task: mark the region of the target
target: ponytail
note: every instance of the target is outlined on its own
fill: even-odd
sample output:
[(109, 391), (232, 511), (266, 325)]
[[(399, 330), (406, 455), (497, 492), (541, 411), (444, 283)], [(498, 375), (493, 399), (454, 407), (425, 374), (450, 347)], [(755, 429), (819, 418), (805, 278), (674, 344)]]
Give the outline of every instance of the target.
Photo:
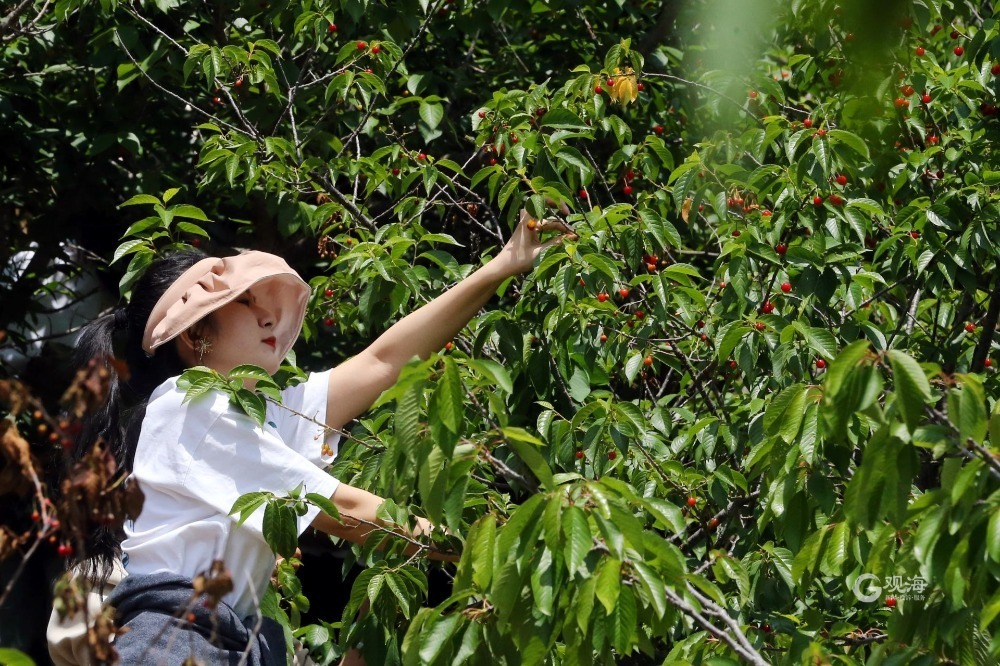
[[(134, 286), (130, 303), (85, 325), (77, 342), (74, 359), (77, 367), (99, 365), (109, 372), (106, 399), (87, 415), (70, 455), (70, 462), (75, 463), (92, 451), (95, 445), (102, 443), (113, 456), (122, 475), (131, 472), (140, 429), (148, 400), (154, 389), (168, 379), (182, 373), (186, 368), (174, 345), (164, 345), (151, 357), (141, 347), (146, 322), (155, 304), (171, 284), (190, 267), (206, 256), (199, 251), (179, 251), (166, 256), (151, 264)], [(93, 524), (85, 537), (85, 547), (80, 555), (83, 574), (95, 582), (98, 590), (106, 583), (121, 552), (121, 544), (124, 534), (120, 527)], [(123, 362), (128, 371), (119, 375), (116, 369), (121, 363), (111, 363), (116, 358)]]

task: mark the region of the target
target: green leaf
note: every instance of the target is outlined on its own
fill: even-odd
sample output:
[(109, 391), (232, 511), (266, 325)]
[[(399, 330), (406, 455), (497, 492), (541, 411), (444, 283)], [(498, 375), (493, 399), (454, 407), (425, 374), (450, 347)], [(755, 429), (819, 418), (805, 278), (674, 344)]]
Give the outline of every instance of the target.
[(807, 394), (805, 384), (794, 384), (779, 393), (768, 407), (764, 417), (764, 428), (770, 434), (776, 434), (788, 443), (792, 443), (798, 433), (805, 413)]
[(141, 247), (149, 242), (145, 239), (133, 239), (125, 241), (119, 245), (115, 252), (111, 263), (113, 264), (120, 260), (121, 258), (139, 250)]
[(985, 441), (988, 425), (986, 409), (986, 396), (981, 382), (976, 376), (969, 374), (962, 374), (955, 376), (962, 384), (959, 401), (960, 408), (958, 422), (960, 437), (963, 444), (969, 439), (981, 444)]
[(9, 648), (0, 648), (0, 663), (4, 666), (35, 666), (35, 662), (26, 654), (17, 649)]
[(1000, 511), (994, 506), (988, 523), (986, 539), (987, 551), (990, 558), (995, 562), (1000, 563)]
[(551, 489), (555, 487), (551, 469), (545, 459), (535, 447), (544, 444), (520, 428), (509, 427), (501, 429), (507, 443), (528, 467), (545, 488)]
[(201, 209), (191, 205), (185, 204), (182, 204), (171, 207), (170, 210), (174, 216), (208, 222), (210, 220)]
[(810, 348), (825, 359), (833, 359), (837, 353), (837, 345), (835, 337), (828, 331), (823, 329), (808, 326), (797, 320), (793, 324), (802, 334)]
[(472, 579), (476, 586), (482, 590), (488, 589), (492, 579), (496, 546), (496, 520), (494, 514), (487, 514), (474, 524), (475, 533), (471, 536)]
[(333, 502), (328, 497), (315, 493), (306, 493), (305, 499), (312, 504), (320, 508), (322, 512), (334, 519), (340, 521), (340, 515), (339, 511)]
[(562, 517), (562, 530), (565, 541), (564, 552), (564, 558), (567, 569), (571, 575), (575, 574), (582, 565), (586, 556), (593, 547), (593, 538), (588, 523), (586, 513), (577, 506), (567, 506), (564, 511)]
[(827, 132), (833, 144), (842, 143), (848, 146), (862, 157), (868, 159), (870, 156), (869, 150), (863, 139), (855, 134), (844, 130), (834, 129)]
[(911, 357), (904, 353), (897, 350), (889, 350), (889, 354), (895, 384), (896, 404), (907, 426), (908, 430), (912, 433), (922, 418), (924, 406), (931, 401), (930, 384), (925, 374), (917, 362)]
[(119, 205), (119, 208), (127, 206), (146, 204), (160, 204), (161, 202), (158, 198), (145, 194), (140, 194), (132, 197)]
[(297, 543), (297, 524), (296, 515), (292, 507), (276, 501), (271, 501), (266, 505), (263, 521), (263, 535), (266, 542), (275, 554), (288, 558), (293, 557)]
[(262, 427), (266, 419), (266, 405), (264, 399), (259, 395), (245, 388), (237, 390), (233, 394), (233, 398), (238, 406), (249, 416), (256, 421)]
[(420, 117), (427, 126), (432, 129), (437, 128), (444, 116), (444, 107), (440, 104), (422, 102), (419, 107), (419, 113)]
[(269, 497), (273, 497), (273, 494), (268, 492), (251, 492), (240, 496), (234, 503), (229, 513), (231, 516), (239, 511), (240, 515), (237, 525), (242, 525), (249, 516), (258, 508), (266, 502)]
[(444, 371), (439, 381), (432, 398), (435, 413), (448, 430), (459, 435), (464, 416), (465, 393), (457, 366), (452, 358), (444, 357)]
[(578, 130), (587, 131), (591, 129), (586, 123), (570, 110), (563, 108), (548, 109), (539, 122), (539, 127), (547, 127), (555, 129)]
[(596, 586), (596, 595), (604, 607), (608, 616), (612, 613), (618, 600), (621, 586), (621, 579), (620, 575), (621, 563), (618, 559), (606, 555), (601, 561), (596, 574), (597, 581)]

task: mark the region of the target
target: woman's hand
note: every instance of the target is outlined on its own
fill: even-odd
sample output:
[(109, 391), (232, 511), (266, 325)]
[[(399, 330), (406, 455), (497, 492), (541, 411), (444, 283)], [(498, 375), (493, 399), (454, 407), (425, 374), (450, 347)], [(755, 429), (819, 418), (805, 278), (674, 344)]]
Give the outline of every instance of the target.
[[(535, 260), (543, 250), (568, 238), (574, 240), (578, 237), (565, 222), (552, 216), (538, 221), (531, 217), (526, 210), (522, 210), (519, 222), (511, 238), (498, 255), (490, 263), (496, 263), (501, 274), (506, 277), (517, 275), (531, 271)], [(559, 233), (556, 237), (545, 242), (540, 241), (542, 231), (555, 231)], [(568, 214), (568, 209), (563, 205), (563, 212)]]

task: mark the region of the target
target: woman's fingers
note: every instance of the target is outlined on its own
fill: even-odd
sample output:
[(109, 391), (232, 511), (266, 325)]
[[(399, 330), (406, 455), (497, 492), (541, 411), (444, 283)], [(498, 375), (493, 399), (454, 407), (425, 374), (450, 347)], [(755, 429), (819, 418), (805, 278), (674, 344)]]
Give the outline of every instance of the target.
[(571, 227), (564, 221), (558, 218), (553, 217), (549, 217), (537, 222), (534, 228), (535, 231), (557, 231), (571, 239), (576, 239), (577, 235)]

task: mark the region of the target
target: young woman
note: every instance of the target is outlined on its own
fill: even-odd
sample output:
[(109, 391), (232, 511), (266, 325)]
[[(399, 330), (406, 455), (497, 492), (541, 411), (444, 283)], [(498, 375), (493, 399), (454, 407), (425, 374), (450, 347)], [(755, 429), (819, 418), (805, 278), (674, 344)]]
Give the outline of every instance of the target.
[[(309, 527), (362, 544), (379, 524), (375, 511), (383, 499), (338, 481), (322, 470), (335, 456), (339, 429), (368, 409), (414, 355), (425, 359), (460, 332), (505, 279), (531, 270), (540, 252), (573, 232), (556, 218), (533, 222), (524, 212), (514, 234), (496, 257), (439, 297), (396, 323), (362, 353), (283, 392), (281, 409), (270, 404), (263, 428), (229, 403), (227, 396), (214, 392), (186, 402), (176, 379), (187, 368), (201, 364), (224, 374), (241, 364), (255, 364), (274, 374), (299, 335), (309, 294), (308, 285), (278, 256), (257, 252), (216, 259), (189, 252), (171, 255), (150, 267), (134, 288), (130, 304), (90, 324), (80, 341), (80, 359), (110, 357), (116, 332), (124, 333), (129, 376), (114, 381), (106, 404), (93, 417), (77, 445), (82, 452), (102, 437), (146, 495), (143, 510), (135, 521), (126, 525), (124, 542), (106, 530), (92, 542), (91, 576), (102, 586), (119, 555), (127, 573), (106, 600), (128, 631), (114, 641), (122, 663), (179, 663), (191, 656), (205, 663), (286, 663), (286, 646), (280, 627), (259, 615), (259, 603), (267, 588), (276, 559), (262, 538), (262, 510), (238, 527), (228, 512), (239, 495), (261, 490), (284, 494), (302, 484), (305, 491), (328, 496), (342, 515), (338, 522), (312, 506), (298, 521), (298, 533)], [(221, 588), (221, 602), (214, 608), (192, 603), (195, 583), (201, 589), (214, 561), (225, 562), (232, 580)], [(431, 525), (421, 520), (411, 537), (430, 531)], [(557, 237), (542, 243), (539, 231), (557, 231)]]

